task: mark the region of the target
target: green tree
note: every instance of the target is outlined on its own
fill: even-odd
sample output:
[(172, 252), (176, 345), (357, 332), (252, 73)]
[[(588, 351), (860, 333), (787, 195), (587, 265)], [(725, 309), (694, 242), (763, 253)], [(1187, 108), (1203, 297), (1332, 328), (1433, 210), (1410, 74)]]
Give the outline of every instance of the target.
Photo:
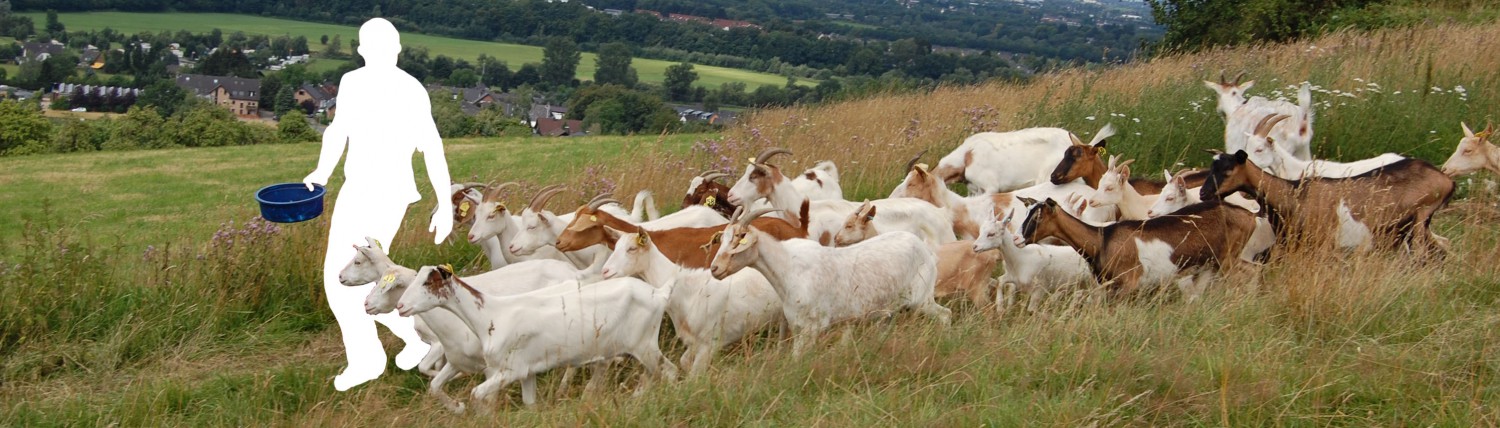
[(1155, 21), (1167, 28), (1162, 42), (1165, 46), (1192, 49), (1257, 41), (1284, 41), (1314, 33), (1339, 10), (1353, 10), (1371, 4), (1383, 2), (1387, 0), (1148, 0)]
[(591, 85), (577, 90), (567, 104), (570, 118), (583, 120), (586, 128), (597, 126), (601, 134), (630, 134), (642, 132), (659, 132), (664, 129), (674, 128), (677, 122), (674, 114), (657, 96), (618, 85)]
[(630, 48), (625, 43), (608, 43), (600, 47), (597, 57), (594, 81), (598, 84), (615, 84), (633, 87), (637, 82), (637, 77), (631, 65), (632, 60)]
[(575, 77), (577, 68), (581, 58), (581, 53), (576, 43), (569, 39), (560, 37), (556, 37), (549, 40), (544, 48), (544, 56), (540, 71), (542, 80), (547, 83), (559, 86), (568, 86)]
[(35, 103), (7, 99), (0, 101), (0, 155), (17, 155), (44, 152), (52, 136), (52, 122), (45, 118)]
[(663, 85), (669, 100), (686, 100), (691, 96), (693, 83), (697, 80), (698, 74), (693, 70), (694, 66), (690, 63), (683, 62), (667, 68)]
[(198, 64), (195, 71), (200, 74), (219, 76), (234, 76), (244, 78), (257, 78), (257, 72), (250, 60), (243, 52), (237, 49), (219, 49)]
[(342, 43), (341, 36), (336, 34), (332, 37), (331, 41), (324, 42), (327, 46), (324, 53), (327, 58), (339, 58), (343, 56), (342, 49)]
[(453, 71), (449, 76), (447, 82), (451, 85), (457, 87), (472, 87), (479, 83), (480, 79), (473, 69), (468, 68), (464, 68)]
[(159, 114), (163, 117), (170, 117), (180, 110), (189, 99), (189, 95), (186, 90), (180, 87), (170, 80), (162, 79), (145, 88), (137, 101), (137, 106), (144, 108), (151, 108), (154, 114)]
[(318, 135), (307, 122), (307, 119), (300, 115), (283, 116), (278, 125), (278, 135), (282, 142), (287, 143), (295, 143), (313, 141), (318, 140)]
[(320, 38), (320, 44), (325, 45), (329, 44), (329, 36), (325, 34), (322, 34)]
[(66, 33), (64, 24), (60, 23), (56, 10), (46, 10), (46, 25), (45, 23), (44, 31), (55, 37), (59, 37)]
[(102, 150), (125, 150), (149, 148), (161, 148), (171, 146), (175, 143), (169, 131), (165, 128), (166, 120), (159, 114), (155, 108), (137, 106), (129, 109), (123, 118), (117, 119), (115, 128), (101, 145)]
[(279, 114), (284, 115), (298, 108), (295, 98), (295, 90), (293, 85), (282, 85), (275, 98), (274, 111)]

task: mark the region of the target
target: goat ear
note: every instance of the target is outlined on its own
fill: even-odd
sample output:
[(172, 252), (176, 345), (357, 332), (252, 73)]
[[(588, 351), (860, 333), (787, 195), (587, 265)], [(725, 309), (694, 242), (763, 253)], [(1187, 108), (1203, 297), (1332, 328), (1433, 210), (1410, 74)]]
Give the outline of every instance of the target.
[(1246, 91), (1255, 85), (1255, 80), (1251, 80), (1240, 84), (1238, 87), (1242, 92)]
[(1029, 207), (1037, 204), (1039, 202), (1033, 198), (1023, 197), (1017, 197), (1017, 199), (1021, 201), (1025, 206)]
[(1248, 154), (1243, 150), (1238, 150), (1234, 155), (1236, 162), (1242, 164), (1246, 162), (1248, 158)]
[(1475, 136), (1474, 132), (1469, 128), (1465, 122), (1461, 122), (1461, 126), (1463, 131), (1466, 138), (1471, 138)]
[(873, 205), (870, 205), (868, 210), (866, 213), (866, 220), (871, 222), (876, 214), (877, 207)]
[(1217, 92), (1221, 89), (1221, 85), (1219, 83), (1207, 80), (1202, 80), (1204, 86), (1208, 88)]

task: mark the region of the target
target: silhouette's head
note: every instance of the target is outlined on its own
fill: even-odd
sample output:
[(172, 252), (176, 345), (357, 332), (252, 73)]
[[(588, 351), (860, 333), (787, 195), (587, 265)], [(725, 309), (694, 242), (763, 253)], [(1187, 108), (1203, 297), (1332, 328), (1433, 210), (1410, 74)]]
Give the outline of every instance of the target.
[(361, 26), (358, 33), (359, 39), (358, 53), (363, 57), (366, 63), (394, 65), (397, 55), (401, 49), (400, 37), (396, 29), (389, 21), (377, 17), (369, 20)]

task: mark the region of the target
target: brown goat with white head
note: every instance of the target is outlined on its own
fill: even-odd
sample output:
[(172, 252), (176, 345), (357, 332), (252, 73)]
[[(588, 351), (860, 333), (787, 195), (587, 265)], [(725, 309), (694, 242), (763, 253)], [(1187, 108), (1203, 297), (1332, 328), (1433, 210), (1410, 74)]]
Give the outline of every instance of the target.
[(725, 178), (731, 176), (722, 172), (709, 170), (702, 173), (692, 179), (682, 203), (683, 207), (698, 205), (708, 206), (726, 217), (731, 216), (738, 205), (728, 202), (729, 187), (715, 180)]

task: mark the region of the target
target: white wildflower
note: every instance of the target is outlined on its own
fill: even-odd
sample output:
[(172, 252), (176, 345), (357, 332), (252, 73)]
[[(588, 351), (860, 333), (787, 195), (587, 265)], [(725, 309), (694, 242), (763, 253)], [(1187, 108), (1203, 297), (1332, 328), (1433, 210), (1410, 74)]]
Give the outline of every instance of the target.
[(1140, 121), (1140, 119), (1138, 118), (1131, 118), (1132, 121), (1136, 123), (1139, 123)]
[(1089, 121), (1093, 121), (1096, 120), (1096, 117), (1094, 116), (1086, 116), (1085, 119)]

